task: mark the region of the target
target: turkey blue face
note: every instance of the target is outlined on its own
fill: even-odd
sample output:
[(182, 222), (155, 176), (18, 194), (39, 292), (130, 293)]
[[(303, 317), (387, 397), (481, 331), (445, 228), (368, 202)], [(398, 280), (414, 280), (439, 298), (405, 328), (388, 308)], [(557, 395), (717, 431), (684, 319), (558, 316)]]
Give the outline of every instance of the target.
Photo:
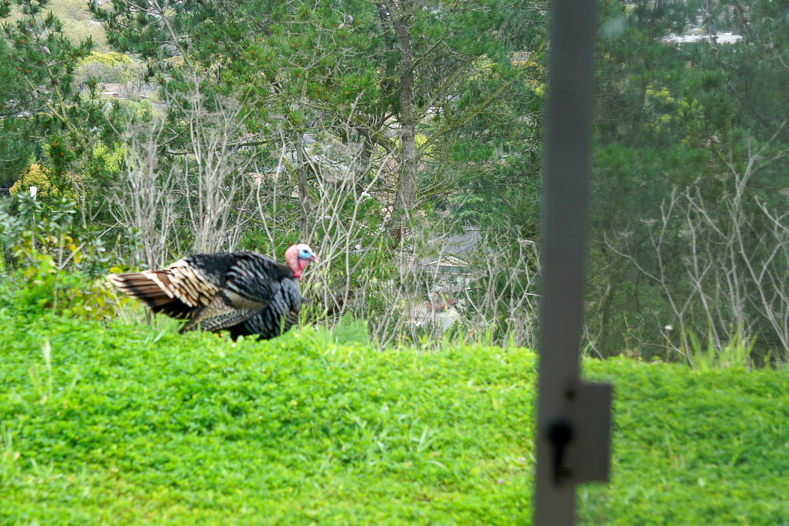
[(299, 256), (298, 256), (300, 260), (309, 261), (318, 261), (317, 256), (308, 248), (301, 248), (299, 251)]

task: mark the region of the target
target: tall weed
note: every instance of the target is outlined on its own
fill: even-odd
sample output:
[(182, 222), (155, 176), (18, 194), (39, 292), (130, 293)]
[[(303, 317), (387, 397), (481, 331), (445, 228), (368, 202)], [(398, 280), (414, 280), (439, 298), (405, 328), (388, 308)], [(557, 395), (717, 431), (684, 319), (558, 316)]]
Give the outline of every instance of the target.
[(751, 354), (756, 340), (743, 335), (743, 329), (740, 325), (732, 335), (731, 341), (717, 349), (711, 334), (707, 340), (706, 351), (694, 334), (689, 331), (688, 336), (691, 345), (689, 363), (692, 367), (703, 371), (736, 368), (750, 370), (752, 366)]

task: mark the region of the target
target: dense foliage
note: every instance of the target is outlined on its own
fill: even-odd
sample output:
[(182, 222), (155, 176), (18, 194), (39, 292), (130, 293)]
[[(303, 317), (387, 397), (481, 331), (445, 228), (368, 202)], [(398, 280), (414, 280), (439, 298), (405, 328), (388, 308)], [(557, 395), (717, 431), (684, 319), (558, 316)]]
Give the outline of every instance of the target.
[[(531, 517), (535, 373), (537, 324), (542, 105), (546, 79), (547, 5), (541, 1), (181, 0), (95, 2), (86, 11), (71, 0), (0, 1), (0, 503), (0, 524), (200, 523), (513, 524)], [(788, 427), (789, 273), (786, 94), (789, 54), (787, 0), (734, 2), (600, 1), (584, 370), (588, 378), (612, 381), (616, 389), (612, 483), (578, 488), (581, 524), (788, 524), (789, 431)], [(267, 343), (207, 334), (176, 335), (177, 324), (151, 319), (108, 287), (107, 273), (163, 266), (189, 253), (250, 248), (277, 258), (294, 241), (310, 242), (322, 260), (306, 273), (301, 329)], [(87, 27), (103, 28), (96, 43)]]
[(789, 352), (786, 328), (789, 320), (783, 277), (789, 268), (784, 211), (789, 197), (786, 182), (787, 158), (786, 97), (777, 87), (788, 82), (785, 2), (756, 1), (746, 6), (737, 2), (645, 2), (600, 4), (600, 38), (598, 44), (597, 102), (594, 157), (588, 340), (601, 357), (626, 350), (650, 356), (662, 355), (667, 346), (677, 359), (688, 359), (691, 333), (711, 337), (720, 348), (741, 328), (756, 340), (756, 354), (764, 359)]
[[(85, 20), (62, 1), (17, 0), (0, 7), (5, 20), (0, 47), (0, 187), (25, 191), (44, 172), (51, 190), (40, 184), (45, 218), (52, 203), (66, 197), (76, 211), (67, 233), (73, 240), (101, 236), (108, 253), (125, 268), (160, 267), (188, 253), (244, 248), (278, 257), (295, 240), (311, 243), (323, 260), (304, 284), (310, 321), (334, 325), (346, 314), (365, 322), (379, 345), (438, 336), (452, 322), (477, 339), (536, 346), (542, 112), (547, 44), (546, 4), (536, 1), (313, 1), (117, 1), (89, 5), (112, 52), (68, 30), (66, 20)], [(592, 207), (585, 343), (599, 358), (623, 353), (691, 363), (699, 341), (721, 353), (735, 340), (747, 342), (756, 363), (780, 363), (789, 353), (789, 248), (785, 210), (788, 130), (784, 125), (787, 52), (785, 2), (762, 0), (754, 3), (650, 2), (600, 2), (592, 188)], [(12, 270), (25, 262), (12, 252), (17, 240), (7, 240), (5, 257)]]

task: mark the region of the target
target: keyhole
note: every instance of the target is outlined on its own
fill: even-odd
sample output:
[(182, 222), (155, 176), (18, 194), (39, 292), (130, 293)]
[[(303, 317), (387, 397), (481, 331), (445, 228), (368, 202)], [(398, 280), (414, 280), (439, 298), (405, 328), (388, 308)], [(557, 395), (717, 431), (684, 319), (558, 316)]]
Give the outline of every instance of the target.
[(571, 426), (566, 421), (560, 420), (550, 424), (548, 431), (548, 438), (553, 448), (553, 458), (554, 484), (557, 486), (561, 484), (562, 472), (562, 468), (567, 445), (573, 440), (573, 431)]

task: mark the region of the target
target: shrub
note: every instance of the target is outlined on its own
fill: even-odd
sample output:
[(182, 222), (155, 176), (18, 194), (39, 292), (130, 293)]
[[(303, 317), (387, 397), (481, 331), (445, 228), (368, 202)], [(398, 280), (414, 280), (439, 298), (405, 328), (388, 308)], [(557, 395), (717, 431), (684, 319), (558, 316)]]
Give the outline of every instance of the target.
[(18, 179), (13, 185), (10, 190), (10, 194), (14, 196), (21, 192), (28, 193), (31, 186), (37, 187), (37, 197), (41, 198), (45, 198), (49, 197), (51, 189), (51, 184), (49, 178), (49, 174), (47, 169), (38, 164), (32, 164), (31, 166), (21, 171)]
[(7, 280), (12, 293), (6, 295), (5, 302), (14, 306), (22, 313), (38, 315), (47, 310), (64, 315), (100, 319), (113, 315), (116, 309), (125, 299), (119, 300), (103, 278), (115, 260), (106, 251), (102, 241), (95, 232), (78, 228), (73, 219), (76, 213), (75, 203), (62, 199), (48, 206), (23, 193), (16, 196), (9, 211), (0, 211), (0, 246), (4, 268), (6, 247), (10, 250), (12, 267)]
[(30, 265), (23, 269), (18, 269), (13, 275), (10, 289), (12, 293), (7, 295), (2, 302), (14, 306), (21, 314), (37, 316), (48, 310), (61, 315), (79, 317), (85, 319), (102, 319), (114, 317), (118, 308), (128, 300), (124, 298), (118, 299), (108, 282), (102, 278), (93, 279), (81, 272), (72, 272), (58, 268), (52, 256), (32, 251), (27, 254)]

